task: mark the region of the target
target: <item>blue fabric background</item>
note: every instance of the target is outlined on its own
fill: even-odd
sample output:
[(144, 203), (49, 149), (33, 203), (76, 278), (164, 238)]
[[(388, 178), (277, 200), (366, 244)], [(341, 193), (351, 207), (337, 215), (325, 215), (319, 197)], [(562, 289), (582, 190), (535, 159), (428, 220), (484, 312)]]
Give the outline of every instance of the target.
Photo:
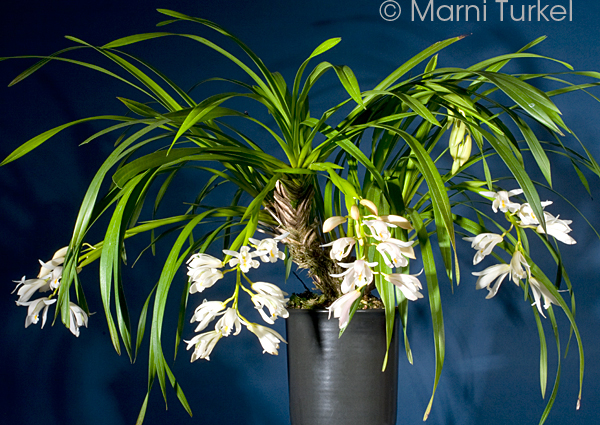
[[(440, 54), (440, 66), (467, 66), (494, 55), (511, 53), (543, 34), (549, 38), (533, 52), (563, 59), (579, 70), (599, 70), (600, 36), (598, 32), (599, 2), (573, 0), (572, 22), (510, 22), (507, 7), (537, 3), (513, 0), (505, 5), (504, 21), (500, 21), (497, 3), (487, 0), (487, 21), (451, 22), (410, 20), (410, 1), (398, 0), (403, 14), (396, 21), (385, 22), (379, 14), (380, 1), (308, 1), (288, 3), (273, 1), (114, 1), (88, 2), (24, 0), (3, 8), (0, 18), (0, 56), (49, 54), (71, 44), (62, 37), (70, 34), (97, 45), (123, 36), (152, 31), (161, 17), (154, 9), (162, 7), (213, 20), (234, 32), (260, 56), (271, 70), (278, 70), (289, 80), (312, 49), (327, 38), (342, 36), (342, 42), (323, 59), (351, 66), (364, 90), (371, 87), (414, 54), (437, 41), (461, 34), (471, 35)], [(0, 310), (0, 381), (3, 424), (133, 424), (144, 397), (147, 367), (147, 341), (133, 366), (125, 355), (117, 356), (111, 346), (96, 283), (97, 265), (82, 273), (91, 310), (97, 312), (77, 340), (61, 325), (23, 328), (25, 309), (15, 307), (12, 281), (38, 273), (37, 259), (45, 260), (68, 241), (79, 205), (93, 174), (112, 146), (109, 138), (81, 147), (76, 146), (101, 126), (90, 124), (73, 128), (39, 148), (35, 153), (0, 169), (0, 246), (2, 256)], [(537, 424), (545, 405), (539, 390), (539, 342), (535, 322), (520, 289), (506, 282), (495, 299), (485, 300), (485, 293), (474, 291), (475, 278), (468, 273), (473, 251), (462, 240), (458, 245), (463, 263), (463, 281), (452, 295), (449, 283), (442, 281), (447, 350), (446, 363), (428, 424)], [(220, 342), (208, 362), (189, 363), (189, 354), (181, 348), (173, 368), (195, 413), (191, 420), (169, 390), (167, 412), (158, 387), (153, 388), (146, 424), (289, 424), (285, 346), (277, 357), (263, 355), (256, 339), (246, 333)], [(6, 89), (6, 85), (33, 61), (4, 61), (0, 65), (0, 155), (2, 159), (21, 143), (49, 128), (86, 116), (125, 112), (116, 96), (145, 100), (127, 86), (105, 76), (67, 64), (54, 63), (18, 85)], [(578, 390), (578, 355), (573, 341), (563, 365), (560, 389), (547, 424), (597, 424), (600, 404), (600, 346), (597, 333), (600, 320), (599, 264), (600, 242), (576, 211), (548, 191), (541, 198), (556, 201), (550, 211), (572, 221), (577, 246), (560, 246), (577, 295), (577, 316), (587, 358), (581, 411), (574, 411)], [(398, 424), (420, 424), (433, 386), (434, 358), (429, 311), (426, 300), (411, 304), (410, 338), (415, 360), (412, 366), (401, 356)], [(241, 79), (243, 74), (224, 58), (193, 42), (177, 39), (143, 43), (130, 49), (158, 67), (183, 88), (215, 75)], [(600, 157), (597, 126), (600, 104), (582, 93), (557, 98), (565, 120), (596, 157)], [(594, 200), (588, 197), (569, 164), (558, 159), (553, 170), (555, 189), (568, 195), (596, 227), (600, 227), (598, 178), (589, 177)], [(125, 276), (130, 309), (136, 321), (147, 293), (157, 279), (166, 254), (164, 248), (153, 258), (147, 255)], [(313, 94), (315, 112), (345, 96), (333, 74), (319, 83)], [(556, 63), (529, 60), (510, 66), (512, 72), (562, 71)], [(202, 176), (190, 175), (173, 196), (174, 211), (201, 183)], [(220, 43), (223, 39), (199, 26), (184, 24), (172, 27), (173, 31), (194, 31)], [(164, 342), (167, 358), (172, 358), (175, 322), (165, 324)], [(546, 322), (551, 375), (557, 360), (550, 324)], [(557, 312), (562, 333), (561, 348), (567, 345), (568, 325), (563, 315)], [(483, 5), (484, 1), (435, 2), (436, 8), (443, 4)], [(556, 272), (551, 261), (540, 260), (549, 276)], [(276, 280), (283, 270), (274, 268), (264, 280)], [(249, 103), (250, 113), (264, 118), (264, 111)], [(180, 294), (175, 288), (170, 307), (175, 312)], [(297, 281), (289, 281), (288, 292), (302, 289)], [(130, 255), (145, 244), (147, 240), (131, 244)], [(201, 294), (211, 299), (220, 299), (217, 290)], [(568, 7), (568, 0), (552, 0), (547, 10), (558, 3)], [(192, 307), (205, 297), (197, 296), (190, 300)], [(192, 326), (187, 326), (185, 338), (193, 336)], [(578, 142), (570, 136), (566, 141), (575, 148)], [(529, 157), (527, 162), (535, 176), (535, 165)], [(94, 59), (88, 51), (79, 58)], [(97, 229), (90, 241), (102, 236)], [(547, 398), (554, 382), (549, 380)], [(284, 333), (282, 322), (275, 329)], [(95, 56), (100, 64), (111, 65)]]

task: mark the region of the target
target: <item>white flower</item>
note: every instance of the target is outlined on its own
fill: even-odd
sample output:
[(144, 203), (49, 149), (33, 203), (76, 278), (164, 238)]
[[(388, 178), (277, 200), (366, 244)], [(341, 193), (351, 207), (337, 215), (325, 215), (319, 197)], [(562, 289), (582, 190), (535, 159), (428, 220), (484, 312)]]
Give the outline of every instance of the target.
[(463, 240), (471, 242), (471, 247), (477, 250), (473, 260), (473, 265), (476, 265), (483, 260), (484, 257), (490, 254), (495, 246), (499, 243), (503, 241), (502, 236), (497, 234), (491, 233), (482, 233), (474, 237), (463, 238)]
[(188, 341), (183, 341), (188, 344), (186, 349), (189, 350), (193, 345), (195, 348), (191, 358), (191, 363), (199, 359), (203, 359), (210, 360), (209, 356), (214, 348), (216, 344), (223, 335), (220, 331), (215, 330), (197, 335)]
[(410, 224), (409, 220), (401, 216), (395, 215), (387, 215), (379, 217), (379, 220), (392, 224), (396, 226), (404, 229), (409, 230), (413, 229), (412, 225)]
[(205, 289), (214, 285), (218, 279), (223, 278), (223, 273), (216, 269), (224, 267), (222, 261), (210, 255), (203, 253), (198, 253), (191, 256), (187, 261), (188, 267), (187, 275), (188, 275), (192, 283), (189, 290), (191, 294), (198, 292), (202, 292)]
[(227, 337), (231, 334), (231, 330), (235, 328), (234, 336), (239, 334), (241, 330), (241, 322), (237, 314), (236, 310), (232, 308), (228, 308), (221, 318), (217, 322), (215, 326), (215, 330), (221, 333), (223, 336)]
[(542, 309), (541, 302), (541, 296), (544, 300), (544, 309), (548, 309), (551, 304), (559, 305), (558, 301), (543, 284), (533, 277), (529, 278), (530, 287), (532, 291), (534, 298), (534, 303), (542, 316), (545, 317)]
[(88, 316), (81, 307), (72, 302), (69, 303), (70, 317), (70, 321), (69, 319), (71, 333), (77, 337), (78, 337), (80, 333), (79, 328), (82, 326), (88, 327)]
[(405, 267), (408, 263), (407, 258), (414, 258), (414, 251), (412, 247), (413, 241), (406, 242), (391, 238), (384, 242), (379, 243), (376, 248), (379, 251), (388, 267), (392, 268)]
[(18, 290), (19, 299), (16, 301), (17, 305), (25, 305), (36, 292), (46, 292), (50, 290), (54, 290), (59, 287), (63, 269), (62, 265), (64, 261), (64, 256), (66, 255), (67, 247), (63, 247), (55, 253), (50, 261), (46, 262), (39, 260), (41, 266), (37, 279), (25, 279), (24, 275), (20, 281), (14, 281), (18, 284), (12, 292), (13, 293)]
[(423, 295), (418, 290), (422, 290), (422, 286), (420, 282), (417, 278), (423, 271), (415, 275), (405, 274), (385, 274), (383, 275), (386, 280), (391, 283), (398, 287), (406, 298), (412, 301), (415, 301), (420, 298), (423, 298)]
[(29, 305), (25, 303), (27, 303), (36, 291), (47, 292), (50, 288), (50, 284), (47, 280), (41, 279), (29, 279), (25, 280), (25, 276), (24, 275), (20, 281), (14, 281), (18, 284), (13, 291), (13, 294), (16, 290), (19, 298), (16, 302), (17, 305)]
[(494, 199), (492, 206), (493, 211), (496, 212), (500, 209), (500, 211), (505, 212), (510, 211), (511, 213), (517, 211), (521, 205), (517, 203), (510, 202), (509, 197), (523, 193), (523, 189), (516, 189), (507, 192), (502, 190), (497, 192), (482, 191), (478, 194), (488, 197), (493, 197)]
[[(544, 218), (545, 216), (547, 234), (554, 237), (558, 240), (566, 244), (571, 245), (576, 243), (575, 239), (567, 234), (573, 230), (568, 226), (573, 222), (570, 220), (562, 220), (558, 218), (560, 216), (555, 217), (548, 212), (544, 212)], [(539, 233), (544, 234), (544, 230), (540, 224), (535, 230)]]
[[(482, 271), (478, 272), (472, 272), (472, 274), (479, 277), (476, 283), (476, 289), (488, 288), (489, 294), (485, 297), (489, 299), (494, 296), (497, 292), (502, 282), (505, 278), (510, 272), (510, 264), (497, 264), (487, 268)], [(496, 280), (495, 284), (491, 287), (491, 283)]]
[(371, 231), (371, 237), (372, 237), (379, 241), (386, 241), (391, 238), (391, 234), (389, 228), (394, 228), (398, 227), (409, 230), (413, 228), (408, 220), (402, 216), (392, 215), (387, 215), (385, 216), (367, 216), (370, 217), (374, 217), (374, 220), (367, 220), (363, 221), (363, 224), (367, 225)]
[(363, 224), (367, 225), (371, 231), (371, 235), (370, 236), (379, 241), (385, 241), (391, 237), (391, 232), (390, 234), (389, 228), (393, 228), (397, 227), (396, 225), (382, 220), (380, 218), (376, 220), (367, 220), (363, 221)]
[(25, 328), (29, 327), (29, 325), (33, 324), (37, 324), (39, 320), (40, 312), (42, 315), (42, 322), (41, 329), (45, 324), (49, 305), (50, 305), (56, 302), (56, 299), (51, 299), (44, 297), (31, 301), (25, 302), (20, 305), (28, 306), (28, 314), (25, 321)]
[(40, 262), (42, 265), (42, 270), (49, 270), (51, 271), (42, 278), (49, 284), (49, 289), (54, 290), (60, 286), (60, 282), (62, 277), (63, 267), (58, 265), (54, 265), (53, 262), (56, 260), (52, 260), (47, 263)]
[(213, 320), (216, 315), (226, 307), (225, 303), (218, 301), (208, 301), (205, 299), (195, 310), (190, 322), (200, 322), (196, 328), (194, 332), (199, 332), (203, 330), (207, 327), (209, 322)]
[(516, 249), (510, 263), (511, 272), (510, 270), (510, 277), (514, 283), (518, 285), (520, 279), (524, 279), (530, 276), (530, 267), (522, 253)]
[(223, 266), (222, 261), (210, 255), (203, 253), (198, 253), (193, 255), (188, 259), (187, 263), (189, 269), (208, 268), (222, 268)]
[(331, 304), (332, 305), (326, 309), (329, 310), (329, 317), (330, 319), (333, 312), (334, 318), (339, 318), (339, 328), (342, 329), (346, 326), (349, 320), (349, 312), (353, 304), (361, 295), (361, 290), (353, 290), (343, 295)]
[[(522, 226), (536, 226), (540, 223), (537, 217), (536, 217), (530, 204), (528, 203), (523, 203), (520, 207), (518, 211), (518, 215), (521, 221), (520, 224)], [(553, 203), (552, 201), (545, 201), (541, 203), (542, 209), (549, 205)]]
[(347, 217), (338, 216), (334, 216), (325, 220), (323, 224), (323, 233), (327, 233), (331, 231), (339, 225), (345, 223), (347, 219), (345, 218)]
[(285, 296), (287, 293), (283, 291), (276, 285), (266, 282), (256, 282), (251, 285), (252, 289), (257, 292), (275, 297), (283, 301), (287, 302), (287, 299), (284, 300)]
[(374, 202), (371, 201), (367, 199), (362, 199), (358, 202), (362, 205), (368, 209), (376, 216), (378, 215), (378, 211), (377, 207)]
[[(530, 276), (530, 267), (522, 253), (516, 249), (512, 257), (510, 264), (497, 264), (489, 267), (480, 272), (473, 272), (472, 274), (479, 277), (476, 283), (476, 289), (487, 288), (489, 292), (485, 299), (491, 298), (495, 296), (502, 282), (506, 276), (510, 274), (510, 279), (517, 285), (519, 284), (519, 280)], [(491, 287), (491, 283), (496, 280), (495, 284)]]
[(192, 269), (188, 269), (188, 275), (193, 283), (190, 285), (189, 292), (192, 294), (197, 292), (201, 292), (205, 289), (212, 286), (219, 280), (223, 278), (223, 273), (215, 268), (205, 267), (200, 267)]
[(37, 278), (46, 279), (50, 273), (57, 267), (63, 264), (68, 248), (69, 247), (64, 247), (55, 252), (51, 260), (46, 263), (39, 261), (41, 265), (40, 271)]
[[(251, 299), (264, 321), (270, 324), (274, 324), (274, 320), (278, 317), (288, 318), (289, 314), (285, 307), (285, 305), (289, 299), (281, 299), (275, 296), (262, 293), (252, 294)], [(265, 306), (269, 310), (270, 316), (267, 316), (263, 309)]]
[(268, 262), (275, 263), (279, 259), (284, 260), (285, 256), (284, 252), (280, 251), (278, 247), (278, 242), (288, 236), (289, 232), (286, 233), (275, 238), (268, 238), (261, 240), (250, 238), (249, 237), (249, 241), (256, 246), (256, 250), (261, 252), (260, 258), (264, 262)]
[(356, 242), (355, 238), (351, 237), (343, 237), (327, 244), (321, 245), (321, 247), (325, 247), (332, 246), (330, 253), (330, 258), (339, 261), (348, 256)]
[(348, 270), (339, 274), (331, 274), (332, 277), (345, 277), (341, 285), (341, 289), (344, 294), (356, 287), (357, 288), (370, 284), (373, 280), (373, 273), (370, 267), (374, 267), (378, 264), (377, 262), (369, 263), (363, 260), (357, 260), (352, 263), (338, 263), (339, 266)]
[(248, 330), (255, 334), (259, 339), (260, 344), (263, 348), (263, 354), (268, 353), (274, 355), (278, 355), (279, 342), (285, 342), (284, 338), (278, 333), (272, 329), (258, 324), (252, 323), (242, 322), (247, 326)]
[(233, 267), (238, 264), (242, 272), (246, 273), (252, 268), (258, 268), (260, 264), (257, 260), (253, 260), (252, 257), (253, 257), (265, 254), (260, 251), (255, 251), (251, 253), (249, 246), (244, 246), (240, 249), (239, 253), (234, 251), (228, 250), (222, 250), (226, 255), (234, 256), (229, 262), (229, 266)]

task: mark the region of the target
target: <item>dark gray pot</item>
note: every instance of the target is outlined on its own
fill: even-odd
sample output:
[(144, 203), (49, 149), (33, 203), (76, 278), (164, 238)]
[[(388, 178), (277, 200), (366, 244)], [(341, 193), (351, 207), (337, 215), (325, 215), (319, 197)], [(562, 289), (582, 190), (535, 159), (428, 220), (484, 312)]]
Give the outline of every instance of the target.
[(397, 412), (398, 364), (397, 315), (386, 371), (381, 373), (386, 347), (385, 315), (383, 310), (358, 310), (340, 339), (338, 319), (328, 320), (328, 310), (306, 310), (290, 309), (286, 322), (291, 425), (395, 425)]

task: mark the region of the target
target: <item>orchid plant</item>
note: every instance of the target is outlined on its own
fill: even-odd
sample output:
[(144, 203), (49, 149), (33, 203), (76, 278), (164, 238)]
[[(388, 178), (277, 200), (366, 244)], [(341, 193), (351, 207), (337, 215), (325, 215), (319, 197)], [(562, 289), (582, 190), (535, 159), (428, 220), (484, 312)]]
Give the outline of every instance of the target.
[[(192, 411), (164, 356), (162, 336), (166, 302), (175, 290), (182, 292), (175, 353), (187, 330), (185, 320), (190, 294), (208, 294), (213, 286), (234, 283), (231, 297), (223, 301), (199, 301), (191, 317), (197, 335), (186, 341), (192, 361), (209, 358), (221, 338), (239, 334), (244, 327), (256, 335), (265, 353), (276, 354), (283, 337), (267, 326), (250, 321), (239, 307), (238, 298), (246, 292), (265, 324), (288, 316), (287, 308), (327, 308), (344, 331), (356, 309), (377, 306), (385, 308), (389, 348), (395, 314), (399, 312), (407, 358), (414, 357), (407, 336), (409, 301), (430, 303), (436, 358), (434, 389), (424, 417), (428, 416), (445, 358), (444, 325), (439, 279), (458, 284), (462, 278), (457, 251), (464, 249), (456, 235), (462, 236), (476, 251), (473, 261), (475, 267), (491, 254), (500, 262), (473, 273), (477, 290), (485, 287), (493, 298), (506, 276), (523, 290), (539, 328), (542, 395), (546, 392), (547, 350), (544, 327), (549, 320), (560, 352), (558, 328), (553, 306), (560, 308), (569, 321), (580, 353), (580, 401), (584, 359), (580, 335), (574, 317), (574, 294), (559, 251), (551, 241), (573, 245), (570, 223), (544, 210), (551, 202), (541, 202), (538, 189), (546, 187), (530, 179), (530, 169), (541, 173), (551, 188), (551, 154), (569, 157), (583, 185), (588, 188), (582, 169), (600, 176), (600, 167), (583, 146), (583, 154), (564, 144), (571, 133), (551, 97), (599, 85), (600, 73), (574, 71), (567, 63), (528, 52), (543, 39), (535, 40), (515, 53), (494, 57), (466, 68), (438, 67), (438, 53), (463, 37), (441, 41), (412, 57), (371, 89), (362, 90), (351, 68), (322, 61), (305, 74), (311, 60), (333, 48), (341, 39), (329, 39), (317, 47), (300, 66), (291, 84), (269, 69), (249, 47), (216, 23), (167, 10), (158, 11), (170, 19), (158, 25), (172, 26), (182, 21), (197, 23), (235, 43), (250, 63), (201, 35), (164, 31), (129, 36), (98, 46), (70, 36), (75, 45), (40, 59), (12, 81), (14, 85), (53, 61), (69, 63), (114, 77), (140, 92), (142, 100), (119, 98), (124, 113), (83, 118), (48, 130), (21, 145), (0, 164), (4, 167), (71, 126), (90, 121), (112, 122), (81, 143), (107, 140), (115, 146), (95, 175), (84, 198), (68, 246), (57, 251), (33, 280), (24, 277), (17, 283), (17, 305), (28, 307), (25, 326), (46, 321), (50, 306), (54, 308), (54, 321), (59, 320), (77, 336), (96, 306), (87, 306), (84, 293), (91, 283), (82, 271), (98, 260), (100, 293), (112, 343), (119, 354), (123, 343), (128, 355), (134, 359), (144, 337), (149, 304), (153, 300), (150, 336), (148, 393), (157, 380), (164, 393), (168, 377), (185, 409)], [(202, 84), (225, 80), (233, 89), (198, 100), (146, 61), (127, 52), (127, 46), (166, 37), (189, 39), (226, 57), (244, 74), (241, 79), (214, 78)], [(134, 331), (125, 299), (127, 284), (120, 276), (128, 240), (147, 233), (151, 252), (170, 235), (176, 234), (156, 285), (147, 289), (148, 297)], [(289, 295), (272, 283), (250, 280), (257, 267), (280, 261), (286, 264), (286, 279), (294, 268), (306, 270), (314, 287), (314, 296)], [(193, 200), (177, 215), (162, 217), (156, 212), (184, 168), (210, 173)], [(309, 94), (326, 72), (334, 72), (348, 96), (317, 116), (310, 115)], [(566, 69), (560, 73), (514, 74), (502, 72), (507, 64), (526, 58), (554, 62)], [(558, 265), (555, 282), (534, 262), (526, 232), (536, 234)], [(268, 123), (227, 105), (233, 99), (255, 102), (270, 113)], [(112, 62), (116, 71), (70, 57), (87, 49)], [(103, 240), (89, 240), (88, 231), (103, 216), (109, 216)], [(542, 418), (544, 422), (556, 397), (561, 365)], [(490, 201), (493, 212), (503, 212), (508, 224), (504, 226), (489, 216)], [(233, 187), (231, 199), (211, 195), (225, 186)], [(261, 131), (261, 144), (243, 130), (250, 125)], [(507, 169), (514, 189), (509, 191), (499, 185)], [(540, 80), (557, 86), (548, 92), (535, 87)], [(590, 81), (576, 84), (564, 80), (570, 74)], [(187, 261), (187, 280), (175, 277)], [(142, 423), (148, 403), (147, 396), (138, 419)], [(222, 260), (214, 252), (221, 243)], [(111, 183), (105, 193), (101, 193), (105, 181)], [(503, 166), (493, 166), (497, 156)], [(153, 208), (144, 207), (154, 197)], [(51, 294), (34, 299), (38, 292)]]

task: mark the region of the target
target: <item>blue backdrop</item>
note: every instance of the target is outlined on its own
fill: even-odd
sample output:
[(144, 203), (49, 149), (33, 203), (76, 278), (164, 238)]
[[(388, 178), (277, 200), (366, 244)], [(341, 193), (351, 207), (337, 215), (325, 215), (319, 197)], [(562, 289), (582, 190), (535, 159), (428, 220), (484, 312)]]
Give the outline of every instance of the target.
[[(370, 88), (411, 56), (435, 42), (461, 34), (470, 35), (441, 53), (439, 65), (467, 66), (494, 55), (513, 52), (543, 34), (549, 38), (533, 51), (565, 60), (579, 70), (599, 70), (600, 38), (597, 27), (600, 3), (582, 0), (522, 1), (434, 1), (426, 13), (427, 1), (419, 0), (412, 16), (410, 0), (382, 5), (379, 0), (278, 2), (274, 1), (155, 1), (47, 2), (24, 0), (3, 8), (0, 18), (0, 56), (49, 54), (71, 44), (62, 36), (72, 35), (98, 45), (122, 36), (151, 31), (161, 18), (154, 8), (167, 8), (219, 22), (244, 40), (267, 64), (290, 80), (301, 62), (322, 40), (340, 36), (343, 41), (324, 57), (330, 62), (350, 65), (364, 89)], [(37, 273), (37, 259), (46, 259), (69, 240), (78, 207), (95, 170), (111, 149), (111, 140), (100, 140), (80, 148), (76, 145), (101, 127), (81, 125), (49, 142), (29, 156), (0, 169), (0, 251), (2, 255), (0, 322), (2, 333), (0, 360), (1, 409), (8, 424), (133, 424), (146, 392), (147, 343), (134, 365), (112, 350), (98, 293), (94, 265), (82, 275), (91, 310), (97, 312), (77, 339), (60, 325), (24, 329), (25, 309), (14, 306), (13, 281)], [(475, 277), (467, 275), (452, 295), (450, 285), (442, 283), (447, 343), (446, 361), (429, 424), (537, 424), (545, 406), (539, 390), (539, 342), (535, 322), (519, 288), (507, 283), (492, 301), (474, 289)], [(256, 339), (247, 334), (221, 342), (208, 362), (189, 363), (189, 352), (180, 349), (173, 367), (195, 413), (190, 419), (170, 391), (167, 412), (158, 387), (152, 391), (146, 424), (289, 424), (285, 346), (277, 357), (262, 354)], [(13, 88), (5, 86), (33, 61), (7, 61), (0, 63), (0, 157), (4, 158), (18, 145), (49, 128), (86, 116), (125, 112), (116, 96), (140, 99), (130, 88), (108, 77), (71, 65), (54, 63)], [(572, 219), (576, 246), (560, 246), (577, 294), (577, 316), (587, 358), (581, 410), (575, 411), (578, 388), (578, 358), (574, 342), (563, 364), (561, 384), (548, 424), (596, 424), (600, 402), (600, 348), (597, 331), (600, 320), (599, 264), (600, 242), (576, 210), (547, 192), (541, 198), (556, 200), (551, 212)], [(399, 424), (420, 424), (433, 384), (434, 356), (427, 302), (411, 304), (410, 340), (415, 358), (413, 366), (401, 357), (399, 408)], [(213, 75), (241, 78), (242, 74), (224, 58), (190, 41), (170, 39), (138, 45), (130, 50), (151, 62), (184, 88)], [(556, 99), (566, 122), (598, 158), (597, 126), (600, 104), (583, 93)], [(156, 258), (148, 255), (127, 274), (130, 309), (136, 318), (160, 270), (166, 250), (158, 250)], [(600, 227), (599, 202), (586, 194), (569, 164), (559, 160), (553, 169), (555, 189), (567, 194), (595, 226)], [(315, 92), (315, 110), (345, 96), (333, 76), (322, 81)], [(561, 71), (561, 65), (541, 61), (525, 61), (509, 69), (514, 72)], [(447, 5), (478, 5), (479, 21), (471, 8), (468, 22), (463, 8), (450, 19)], [(547, 331), (551, 374), (555, 370), (557, 358), (551, 333)], [(464, 270), (468, 270), (472, 253), (467, 243), (459, 244)], [(189, 180), (176, 195), (179, 203), (201, 182)], [(183, 24), (173, 30), (197, 31), (219, 41), (215, 34), (196, 26)], [(175, 323), (166, 323), (165, 346), (172, 345)], [(598, 179), (590, 178), (592, 194), (598, 199)], [(563, 337), (568, 335), (568, 323), (558, 314)], [(289, 282), (289, 292), (302, 289), (298, 282)], [(193, 336), (193, 328), (186, 328), (185, 339)], [(171, 47), (170, 52), (158, 55), (159, 48)], [(552, 262), (547, 262), (547, 274), (553, 275)], [(180, 296), (172, 295), (174, 310)], [(274, 268), (271, 280), (283, 271)], [(577, 142), (571, 137), (566, 141), (576, 148)], [(282, 322), (275, 329), (284, 333)]]

